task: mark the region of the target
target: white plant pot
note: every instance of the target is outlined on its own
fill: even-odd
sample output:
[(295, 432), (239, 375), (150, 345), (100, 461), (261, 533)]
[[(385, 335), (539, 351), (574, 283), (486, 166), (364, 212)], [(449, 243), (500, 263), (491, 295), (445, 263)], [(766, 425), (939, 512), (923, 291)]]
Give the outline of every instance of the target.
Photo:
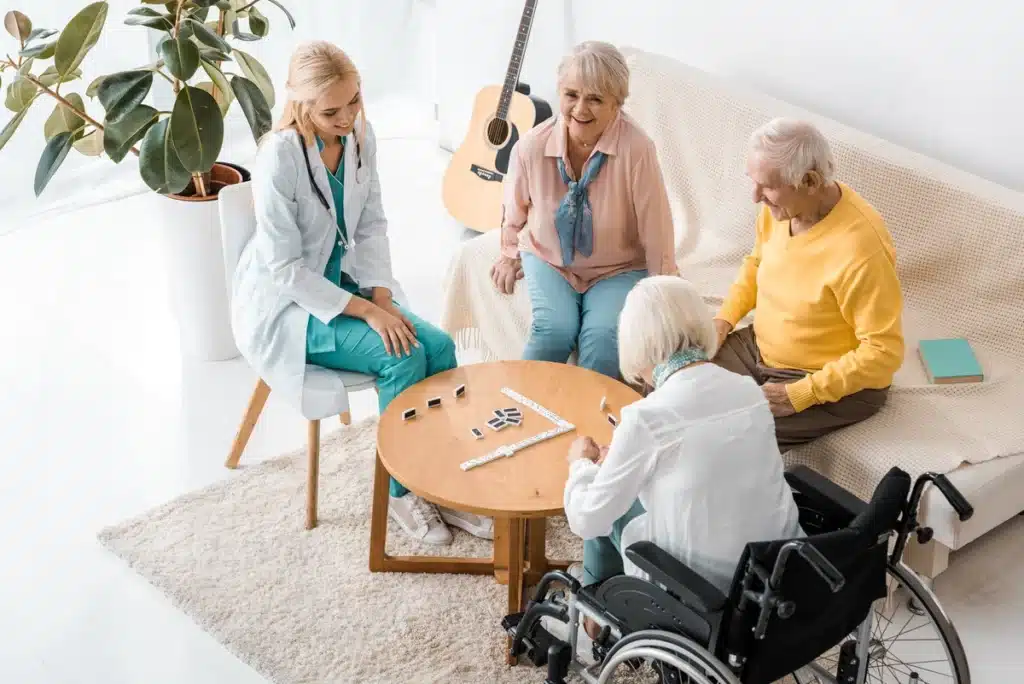
[(222, 247), (218, 200), (190, 201), (154, 194), (154, 213), (163, 236), (171, 308), (178, 324), (183, 356), (203, 361), (220, 361), (235, 358), (239, 354), (232, 335)]

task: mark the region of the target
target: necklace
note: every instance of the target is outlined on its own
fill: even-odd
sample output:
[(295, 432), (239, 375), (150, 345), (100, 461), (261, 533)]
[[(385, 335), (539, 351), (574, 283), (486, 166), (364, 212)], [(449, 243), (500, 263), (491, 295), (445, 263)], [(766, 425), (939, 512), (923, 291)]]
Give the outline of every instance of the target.
[(655, 389), (659, 388), (670, 376), (683, 367), (708, 360), (706, 353), (702, 350), (694, 347), (690, 347), (676, 352), (665, 362), (656, 366), (653, 372), (653, 379)]

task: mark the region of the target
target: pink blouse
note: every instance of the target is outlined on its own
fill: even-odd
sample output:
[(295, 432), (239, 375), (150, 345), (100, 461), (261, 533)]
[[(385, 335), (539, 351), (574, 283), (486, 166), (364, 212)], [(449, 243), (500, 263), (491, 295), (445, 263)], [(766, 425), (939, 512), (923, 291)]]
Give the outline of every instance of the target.
[(562, 262), (559, 238), (554, 221), (555, 213), (567, 190), (557, 167), (557, 157), (563, 157), (567, 173), (573, 176), (566, 146), (566, 128), (561, 117), (549, 119), (526, 133), (514, 147), (504, 189), (504, 215), (501, 231), (502, 255), (517, 258), (522, 248), (556, 267), (577, 292), (584, 292), (596, 281), (626, 271), (646, 268), (649, 275), (678, 274), (674, 251), (674, 230), (668, 198), (653, 142), (625, 112), (620, 112), (595, 144), (595, 149), (608, 155), (603, 166), (587, 188), (593, 213), (593, 251), (589, 258), (577, 252), (571, 265), (566, 267)]

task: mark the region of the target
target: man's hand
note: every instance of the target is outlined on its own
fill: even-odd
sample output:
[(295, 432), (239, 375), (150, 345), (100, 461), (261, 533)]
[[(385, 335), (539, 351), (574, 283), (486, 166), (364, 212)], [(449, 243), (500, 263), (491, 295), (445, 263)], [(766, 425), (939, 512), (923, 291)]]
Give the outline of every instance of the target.
[(718, 350), (720, 350), (725, 341), (728, 334), (732, 331), (733, 327), (730, 323), (722, 319), (715, 318), (713, 321), (717, 335), (716, 356)]
[(796, 412), (788, 396), (785, 383), (765, 383), (762, 387), (762, 391), (768, 400), (772, 415), (778, 418), (795, 414)]
[(513, 259), (502, 255), (492, 266), (490, 273), (493, 282), (498, 291), (509, 296), (513, 293), (515, 282), (523, 277), (522, 263), (520, 259)]
[(586, 459), (592, 462), (597, 463), (601, 457), (601, 452), (600, 448), (592, 438), (585, 436), (579, 436), (571, 445), (567, 457), (567, 461), (571, 464), (580, 459)]

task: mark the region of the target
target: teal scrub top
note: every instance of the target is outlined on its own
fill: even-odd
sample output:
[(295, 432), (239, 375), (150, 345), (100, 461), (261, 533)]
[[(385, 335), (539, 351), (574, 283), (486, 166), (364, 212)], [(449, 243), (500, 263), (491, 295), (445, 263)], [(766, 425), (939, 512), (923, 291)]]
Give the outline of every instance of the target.
[[(308, 354), (336, 351), (336, 339), (334, 327), (339, 318), (336, 318), (326, 325), (314, 316), (309, 316), (306, 345)], [(345, 248), (337, 238), (323, 275), (350, 293), (358, 294), (359, 288), (355, 280), (341, 269), (341, 261), (345, 253)], [(338, 227), (347, 240), (348, 236), (344, 218), (344, 184), (345, 156), (343, 152), (337, 171), (333, 173), (328, 169), (328, 178), (336, 210)], [(318, 148), (322, 150), (324, 145), (321, 139), (316, 137)]]

